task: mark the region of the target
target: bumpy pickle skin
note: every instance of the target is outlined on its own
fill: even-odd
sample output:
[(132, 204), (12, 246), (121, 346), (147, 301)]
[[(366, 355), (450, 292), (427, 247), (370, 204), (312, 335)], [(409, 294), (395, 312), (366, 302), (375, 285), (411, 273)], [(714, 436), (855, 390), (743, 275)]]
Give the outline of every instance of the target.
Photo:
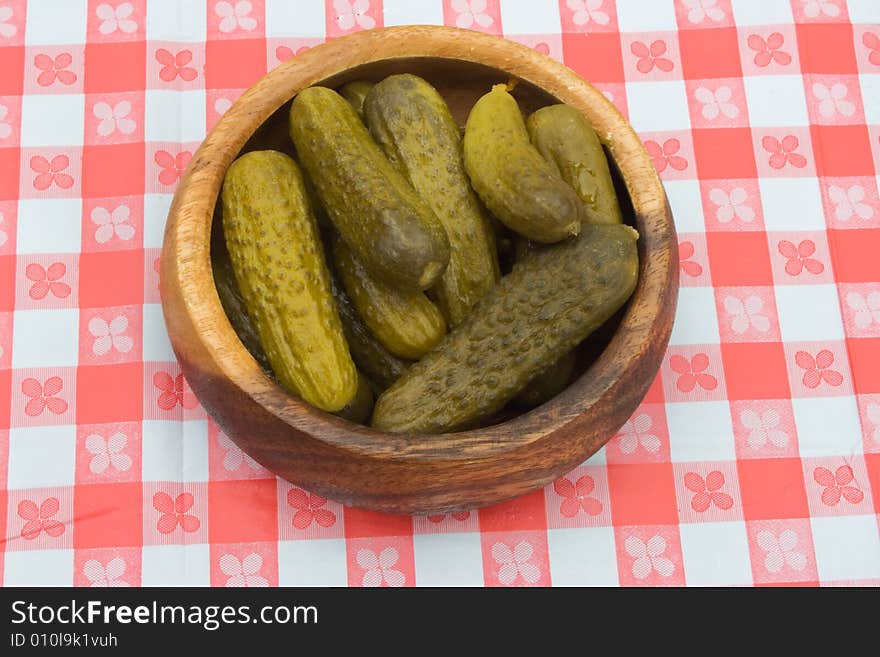
[(298, 166), (290, 156), (274, 151), (253, 151), (238, 158), (227, 171), (221, 195), (223, 211), (223, 230), (236, 280), (273, 372), (280, 383), (312, 405), (329, 412), (339, 411), (355, 397), (358, 379), (331, 293), (329, 275), (324, 258), (317, 227)]
[[(583, 204), (583, 221), (588, 223), (611, 224), (622, 224), (622, 216), (606, 156), (596, 133), (583, 115), (571, 106), (560, 104), (546, 107), (536, 111), (528, 119), (526, 123), (531, 141), (545, 159), (559, 172), (561, 176), (575, 191)], [(545, 403), (565, 389), (571, 381), (577, 357), (573, 352), (566, 355), (537, 377), (516, 397), (515, 402), (524, 408), (533, 408)], [(516, 258), (521, 258), (530, 249), (535, 247), (522, 237), (516, 241)]]
[(450, 260), (446, 271), (431, 292), (449, 325), (453, 327), (461, 323), (475, 303), (493, 287), (500, 276), (494, 231), (489, 218), (472, 189), (464, 168), (461, 133), (445, 101), (433, 86), (423, 79), (410, 74), (391, 75), (374, 86), (367, 97), (364, 108), (368, 128), (391, 162), (406, 178), (418, 193), (430, 206), (444, 227), (450, 243)]
[(444, 273), (449, 261), (449, 244), (445, 231), (434, 213), (396, 168), (392, 166), (350, 104), (335, 91), (322, 87), (310, 87), (300, 92), (293, 101), (290, 112), (290, 133), (300, 161), (315, 186), (317, 194), (333, 225), (358, 258), (371, 273), (389, 285), (402, 290), (425, 290), (434, 285)]
[(530, 116), (526, 123), (531, 142), (545, 159), (574, 190), (584, 205), (584, 221), (590, 223), (622, 223), (622, 216), (606, 156), (599, 139), (594, 130), (582, 113), (569, 105), (559, 104), (539, 109)]
[(436, 305), (422, 292), (401, 292), (385, 284), (370, 274), (356, 258), (343, 240), (337, 237), (333, 244), (333, 255), (335, 267), (348, 296), (376, 339), (391, 353), (399, 358), (415, 360), (420, 358), (441, 341), (446, 332), (445, 320)]
[(503, 84), (499, 84), (478, 100), (471, 111), (466, 124), (463, 145), (465, 168), (474, 189), (489, 211), (513, 231), (533, 241), (544, 243), (553, 243), (578, 234), (581, 224), (582, 205), (576, 194), (530, 142), (524, 119), (516, 101)]
[(578, 238), (528, 253), (476, 306), (466, 320), (377, 399), (371, 424), (378, 429), (397, 433), (438, 434), (475, 426), (497, 412), (550, 364), (568, 352), (609, 319), (630, 298), (638, 279), (637, 232), (625, 225), (585, 225)]

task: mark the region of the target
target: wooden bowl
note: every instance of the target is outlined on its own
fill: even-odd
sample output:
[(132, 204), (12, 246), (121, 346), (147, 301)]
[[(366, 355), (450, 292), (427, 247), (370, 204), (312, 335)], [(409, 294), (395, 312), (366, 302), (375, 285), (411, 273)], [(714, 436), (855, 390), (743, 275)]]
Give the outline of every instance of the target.
[[(678, 289), (677, 243), (672, 217), (662, 185), (638, 137), (613, 105), (598, 91), (567, 67), (520, 44), (480, 33), (442, 27), (408, 26), (361, 32), (320, 45), (279, 66), (242, 95), (225, 114), (195, 154), (177, 190), (168, 216), (161, 261), (161, 296), (168, 334), (187, 381), (209, 414), (241, 449), (274, 473), (306, 489), (348, 505), (392, 513), (440, 513), (496, 503), (542, 487), (583, 462), (611, 438), (636, 409), (657, 374), (670, 335)], [(639, 231), (640, 279), (636, 292), (618, 316), (618, 324), (591, 365), (568, 389), (541, 407), (491, 427), (437, 436), (387, 434), (339, 419), (301, 402), (265, 375), (237, 337), (223, 311), (213, 282), (210, 259), (213, 214), (225, 171), (236, 156), (246, 148), (290, 148), (287, 132), (287, 109), (294, 94), (317, 82), (332, 87), (357, 78), (379, 80), (389, 74), (406, 71), (425, 77), (446, 97), (456, 118), (463, 123), (472, 104), (497, 81), (520, 80), (514, 92), (525, 112), (558, 101), (580, 109), (595, 127), (612, 160), (629, 220)]]

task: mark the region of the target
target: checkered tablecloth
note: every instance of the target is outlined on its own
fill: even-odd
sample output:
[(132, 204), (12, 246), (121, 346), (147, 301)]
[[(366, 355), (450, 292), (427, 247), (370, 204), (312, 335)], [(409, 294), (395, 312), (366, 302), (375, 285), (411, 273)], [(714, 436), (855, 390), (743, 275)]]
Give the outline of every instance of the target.
[[(876, 0), (161, 0), (0, 0), (0, 538), (0, 572), (5, 585), (711, 585), (880, 583), (880, 165), (880, 3)], [(606, 93), (641, 134), (666, 186), (679, 231), (682, 285), (676, 324), (660, 375), (639, 410), (599, 454), (545, 489), (493, 508), (438, 517), (394, 517), (345, 508), (277, 479), (240, 452), (206, 415), (182, 380), (164, 329), (155, 271), (166, 214), (177, 181), (195, 148), (231, 102), (269, 69), (322, 41), (361, 29), (408, 23), (450, 24), (505, 36), (563, 61)]]

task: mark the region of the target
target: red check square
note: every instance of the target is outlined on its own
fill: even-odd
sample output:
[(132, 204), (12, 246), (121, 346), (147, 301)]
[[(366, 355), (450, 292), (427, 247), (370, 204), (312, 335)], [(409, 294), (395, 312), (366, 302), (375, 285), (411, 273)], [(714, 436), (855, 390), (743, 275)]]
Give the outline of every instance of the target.
[(412, 522), (410, 517), (380, 513), (359, 509), (344, 507), (344, 525), (346, 539), (359, 538), (394, 536), (407, 536), (412, 534)]
[(85, 52), (86, 61), (84, 86), (86, 93), (100, 93), (134, 91), (141, 91), (144, 87), (144, 82), (146, 59), (146, 43), (143, 41), (118, 43), (90, 43), (86, 45)]
[(846, 343), (853, 371), (854, 386), (857, 393), (862, 394), (880, 393), (880, 343), (880, 338), (849, 338)]
[(737, 31), (735, 27), (713, 29), (683, 30), (679, 32), (679, 39), (684, 77), (688, 79), (715, 78), (742, 78)]
[(837, 281), (849, 283), (875, 283), (878, 279), (878, 264), (877, 255), (880, 251), (880, 228), (853, 230), (829, 230), (829, 238), (831, 242), (831, 254)]
[(266, 73), (266, 48), (264, 39), (236, 39), (234, 40), (208, 41), (206, 45), (206, 57), (205, 74), (206, 88), (249, 88)]
[(678, 519), (673, 467), (671, 463), (644, 464), (608, 465), (608, 481), (613, 522), (615, 526), (648, 524), (667, 525), (678, 524)]
[(143, 143), (132, 143), (130, 144), (96, 145), (83, 147), (83, 170), (82, 193), (84, 197), (142, 196), (144, 192), (144, 167), (145, 147)]
[(212, 482), (208, 484), (209, 541), (213, 543), (230, 543), (278, 540), (276, 483), (274, 479), (262, 480), (251, 480)]
[(142, 494), (140, 482), (92, 485), (78, 485), (75, 490), (74, 499), (74, 545), (76, 549), (107, 547), (140, 546), (142, 538)]
[(741, 460), (737, 464), (744, 516), (748, 520), (793, 519), (809, 517), (809, 512), (801, 462), (799, 458), (777, 458), (775, 459), (759, 459)]
[(773, 278), (766, 235), (760, 232), (709, 232), (706, 236), (713, 284), (717, 287), (724, 286), (772, 286)]
[(701, 179), (757, 178), (757, 172), (750, 128), (715, 128), (713, 129), (693, 129), (693, 141), (697, 162), (697, 169)]
[(863, 176), (876, 174), (871, 150), (869, 133), (865, 125), (814, 125), (810, 128), (817, 171), (820, 176)]
[(801, 69), (804, 73), (819, 74), (857, 74), (857, 67), (853, 43), (853, 27), (847, 23), (836, 24), (835, 23), (801, 23), (796, 26), (801, 65)]
[(765, 343), (725, 343), (721, 347), (728, 397), (733, 400), (770, 399), (783, 399), (791, 396), (784, 349), (779, 341)]
[(621, 83), (625, 81), (623, 67), (620, 34), (593, 33), (587, 34), (565, 33), (562, 37), (565, 64), (589, 81)]
[(142, 414), (142, 401), (140, 395), (131, 393), (140, 389), (142, 378), (142, 362), (128, 364), (83, 366), (77, 368), (76, 383), (78, 392), (76, 420), (78, 424), (96, 424), (109, 422), (132, 421), (140, 421)]
[(125, 306), (143, 303), (143, 251), (126, 250), (97, 253), (82, 253), (79, 263), (79, 303), (82, 308), (92, 307)]
[(8, 46), (6, 47), (0, 47), (0, 71), (4, 71), (0, 78), (0, 95), (13, 95), (18, 96), (23, 93), (25, 50), (24, 46)]

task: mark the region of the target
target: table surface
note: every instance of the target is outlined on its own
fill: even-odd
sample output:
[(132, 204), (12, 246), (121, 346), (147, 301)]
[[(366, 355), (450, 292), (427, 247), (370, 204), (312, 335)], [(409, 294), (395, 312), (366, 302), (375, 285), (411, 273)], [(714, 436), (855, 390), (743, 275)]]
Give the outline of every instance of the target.
[[(0, 0), (0, 537), (0, 571), (4, 585), (631, 585), (880, 584), (880, 196), (880, 5), (874, 0), (298, 0), (204, 1)], [(682, 284), (676, 325), (660, 374), (638, 411), (599, 454), (543, 490), (489, 509), (436, 517), (394, 517), (343, 507), (277, 479), (240, 452), (207, 416), (184, 383), (164, 331), (155, 270), (167, 210), (178, 178), (198, 144), (234, 99), (268, 70), (305, 49), (354, 30), (413, 23), (456, 25), (502, 35), (563, 61), (607, 94), (640, 133), (664, 181), (679, 230)]]

